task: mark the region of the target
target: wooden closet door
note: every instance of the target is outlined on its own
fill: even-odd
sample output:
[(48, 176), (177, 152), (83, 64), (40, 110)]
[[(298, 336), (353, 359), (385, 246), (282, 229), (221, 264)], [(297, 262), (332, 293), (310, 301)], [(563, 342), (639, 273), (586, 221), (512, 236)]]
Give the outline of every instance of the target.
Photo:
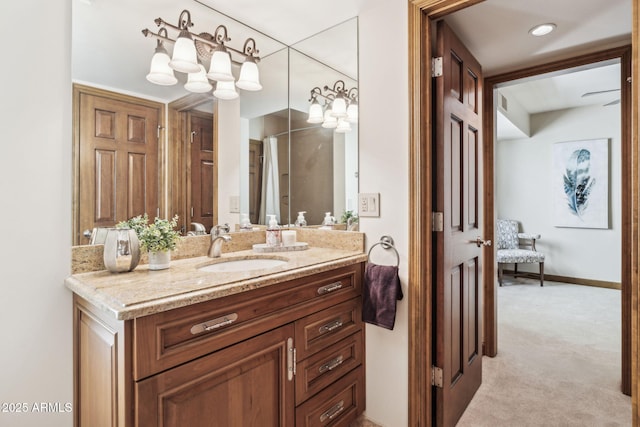
[(191, 179), (190, 183), (191, 209), (191, 222), (203, 223), (208, 233), (217, 219), (215, 198), (217, 182), (217, 172), (215, 164), (213, 118), (211, 114), (198, 114), (191, 112), (189, 116), (189, 121), (191, 152), (190, 169)]
[(79, 178), (78, 234), (74, 239), (76, 244), (85, 244), (89, 241), (82, 235), (85, 230), (90, 230), (95, 227), (108, 227), (134, 216), (146, 213), (153, 219), (157, 215), (158, 205), (158, 132), (159, 109), (85, 93), (80, 93), (79, 100)]

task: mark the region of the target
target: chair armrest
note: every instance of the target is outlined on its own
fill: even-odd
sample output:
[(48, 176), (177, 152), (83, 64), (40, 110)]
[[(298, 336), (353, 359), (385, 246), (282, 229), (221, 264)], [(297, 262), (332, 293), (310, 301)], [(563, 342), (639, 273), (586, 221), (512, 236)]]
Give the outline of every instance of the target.
[(536, 246), (536, 240), (541, 238), (541, 234), (523, 233), (518, 233), (518, 237), (519, 239), (530, 240), (531, 242), (531, 248), (533, 251), (537, 251)]
[(524, 239), (534, 240), (542, 238), (540, 234), (522, 233), (518, 233), (518, 238), (523, 239)]

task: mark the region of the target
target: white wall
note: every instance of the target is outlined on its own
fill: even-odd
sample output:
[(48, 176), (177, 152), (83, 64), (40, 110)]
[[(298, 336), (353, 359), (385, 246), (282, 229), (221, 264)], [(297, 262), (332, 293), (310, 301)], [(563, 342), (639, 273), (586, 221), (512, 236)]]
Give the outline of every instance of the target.
[[(607, 107), (593, 106), (536, 114), (531, 117), (532, 138), (498, 142), (496, 150), (496, 201), (498, 217), (520, 220), (525, 232), (541, 233), (542, 238), (536, 245), (538, 250), (546, 252), (545, 273), (563, 276), (616, 282), (620, 282), (621, 244), (621, 194), (620, 190), (621, 172), (620, 105)], [(554, 226), (551, 173), (552, 145), (557, 142), (582, 140), (600, 138), (610, 138), (610, 229), (563, 228)], [(528, 271), (536, 271), (537, 267), (531, 267)]]
[(72, 426), (72, 413), (33, 412), (33, 405), (41, 402), (64, 405), (72, 402), (72, 327), (71, 294), (62, 283), (69, 273), (71, 240), (71, 83), (70, 62), (71, 0), (23, 0), (0, 2), (0, 15), (7, 18), (0, 28), (3, 58), (12, 60), (3, 62), (2, 75), (5, 82), (0, 102), (3, 153), (0, 157), (0, 222), (2, 226), (0, 299), (0, 403), (27, 403), (27, 413), (0, 413), (0, 426)]
[(218, 183), (218, 224), (228, 223), (231, 227), (239, 222), (239, 212), (231, 213), (231, 198), (238, 198), (238, 209), (240, 202), (240, 169), (241, 165), (240, 156), (240, 147), (242, 136), (247, 128), (241, 126), (240, 117), (240, 98), (232, 100), (218, 101), (218, 123), (225, 125), (218, 127)]
[[(408, 240), (409, 214), (408, 174), (409, 168), (408, 101), (408, 3), (404, 1), (367, 0), (359, 17), (359, 108), (360, 112), (359, 135), (360, 150), (359, 155), (359, 191), (366, 193), (380, 193), (380, 218), (360, 217), (360, 230), (366, 233), (367, 247), (377, 243), (382, 235), (392, 235), (400, 255), (400, 277), (405, 298), (399, 302), (394, 331), (370, 325), (366, 325), (367, 416), (372, 420), (386, 427), (406, 427), (408, 423)], [(378, 247), (374, 251), (379, 254)]]

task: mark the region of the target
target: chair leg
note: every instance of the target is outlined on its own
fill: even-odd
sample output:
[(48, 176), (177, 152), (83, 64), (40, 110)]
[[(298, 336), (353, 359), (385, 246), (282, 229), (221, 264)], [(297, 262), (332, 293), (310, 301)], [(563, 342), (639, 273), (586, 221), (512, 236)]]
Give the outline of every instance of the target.
[(502, 286), (503, 267), (503, 265), (502, 263), (498, 263), (498, 272), (499, 286)]
[(544, 278), (544, 262), (540, 262), (539, 264), (540, 272), (540, 284), (541, 288), (543, 286)]
[(518, 264), (516, 263), (514, 263), (514, 277), (517, 277), (518, 273)]

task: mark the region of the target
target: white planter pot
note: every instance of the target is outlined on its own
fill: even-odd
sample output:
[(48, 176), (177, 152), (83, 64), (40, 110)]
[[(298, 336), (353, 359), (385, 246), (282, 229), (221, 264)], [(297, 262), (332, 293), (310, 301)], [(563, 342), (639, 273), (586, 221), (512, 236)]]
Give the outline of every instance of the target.
[(157, 270), (166, 269), (170, 267), (171, 255), (171, 251), (162, 251), (158, 252), (148, 252), (149, 266), (149, 270)]

